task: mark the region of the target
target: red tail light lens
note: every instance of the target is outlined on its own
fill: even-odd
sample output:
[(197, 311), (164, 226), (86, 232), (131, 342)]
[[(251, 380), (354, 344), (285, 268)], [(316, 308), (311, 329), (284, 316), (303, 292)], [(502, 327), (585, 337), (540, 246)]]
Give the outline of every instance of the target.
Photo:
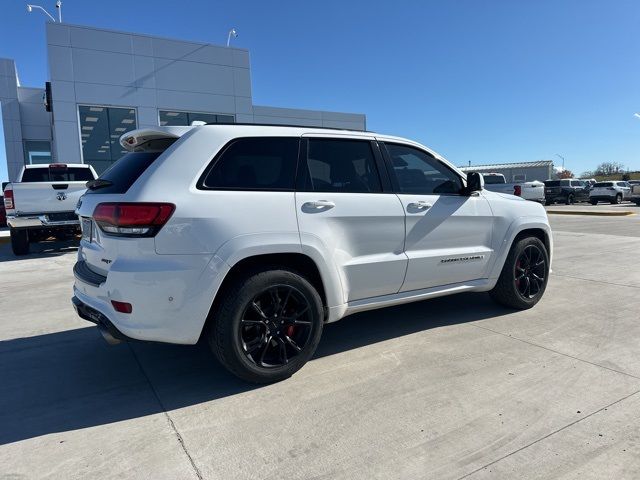
[(129, 303), (112, 300), (111, 301), (112, 305), (117, 312), (129, 314), (132, 313), (132, 305)]
[(514, 195), (519, 196), (521, 196), (522, 192), (522, 188), (521, 185), (515, 185), (514, 188)]
[(8, 189), (4, 191), (4, 205), (5, 209), (13, 209), (15, 208), (13, 191), (12, 189)]
[(112, 235), (134, 237), (147, 237), (154, 236), (170, 218), (175, 209), (175, 205), (167, 203), (100, 203), (96, 207), (93, 213), (94, 220), (104, 232)]

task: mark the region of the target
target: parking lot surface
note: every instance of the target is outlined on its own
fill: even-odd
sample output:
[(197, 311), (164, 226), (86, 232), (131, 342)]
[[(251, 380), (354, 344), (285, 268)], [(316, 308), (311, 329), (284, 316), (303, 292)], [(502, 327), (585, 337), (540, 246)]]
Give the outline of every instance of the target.
[(95, 328), (75, 316), (70, 304), (74, 244), (39, 244), (31, 256), (15, 259), (6, 244), (0, 246), (0, 478), (272, 479), (343, 478), (381, 479), (404, 478), (572, 478), (640, 479), (640, 216), (604, 217), (550, 215), (555, 241), (553, 272), (544, 299), (530, 311), (514, 312), (495, 305), (486, 294), (465, 294), (355, 315), (327, 327), (315, 358), (288, 381), (260, 387), (248, 385), (227, 374), (214, 360), (204, 345), (189, 347), (140, 343), (107, 346)]

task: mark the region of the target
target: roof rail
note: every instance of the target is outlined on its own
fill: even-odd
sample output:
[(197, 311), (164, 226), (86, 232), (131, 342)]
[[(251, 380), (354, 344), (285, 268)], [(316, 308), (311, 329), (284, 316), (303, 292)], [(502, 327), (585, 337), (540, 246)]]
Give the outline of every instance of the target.
[(303, 128), (323, 129), (330, 130), (351, 131), (369, 133), (376, 133), (368, 130), (362, 130), (352, 129), (333, 127), (329, 127), (309, 125), (278, 124), (260, 123), (247, 123), (225, 122), (210, 122), (205, 125), (229, 125), (252, 126), (284, 127)]

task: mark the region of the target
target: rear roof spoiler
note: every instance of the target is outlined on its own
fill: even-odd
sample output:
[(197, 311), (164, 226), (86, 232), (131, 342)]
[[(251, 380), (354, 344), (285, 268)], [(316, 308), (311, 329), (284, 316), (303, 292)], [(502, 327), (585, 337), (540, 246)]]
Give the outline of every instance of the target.
[(172, 126), (170, 127), (157, 127), (145, 129), (139, 129), (133, 130), (124, 134), (120, 137), (120, 143), (123, 148), (129, 152), (145, 150), (145, 145), (149, 145), (151, 141), (158, 140), (166, 140), (179, 138), (193, 128), (188, 126)]

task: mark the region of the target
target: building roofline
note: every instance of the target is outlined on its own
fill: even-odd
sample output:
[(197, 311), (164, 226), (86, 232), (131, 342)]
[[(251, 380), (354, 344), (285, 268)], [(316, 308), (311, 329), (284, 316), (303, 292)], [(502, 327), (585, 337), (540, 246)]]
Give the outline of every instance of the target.
[(183, 43), (188, 43), (201, 46), (205, 46), (206, 45), (221, 48), (249, 52), (248, 48), (243, 48), (232, 46), (227, 46), (223, 44), (217, 44), (209, 42), (196, 41), (192, 40), (185, 40), (172, 37), (168, 37), (143, 33), (139, 33), (127, 31), (111, 29), (70, 23), (62, 23), (47, 21), (46, 26), (51, 25), (55, 28), (59, 28), (64, 26), (69, 27), (79, 28), (105, 32), (144, 37), (173, 41)]

